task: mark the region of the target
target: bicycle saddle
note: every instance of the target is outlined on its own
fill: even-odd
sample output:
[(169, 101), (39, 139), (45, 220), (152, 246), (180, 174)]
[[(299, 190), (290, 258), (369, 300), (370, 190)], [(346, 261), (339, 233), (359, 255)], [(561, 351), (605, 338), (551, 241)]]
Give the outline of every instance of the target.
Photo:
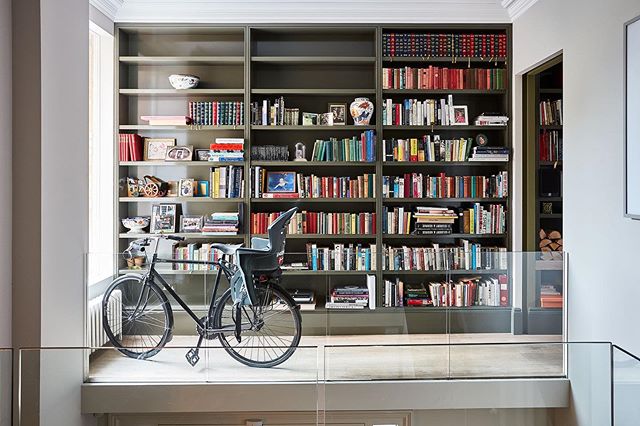
[(228, 244), (216, 243), (212, 243), (211, 246), (213, 248), (221, 251), (223, 254), (228, 255), (232, 255), (244, 244)]

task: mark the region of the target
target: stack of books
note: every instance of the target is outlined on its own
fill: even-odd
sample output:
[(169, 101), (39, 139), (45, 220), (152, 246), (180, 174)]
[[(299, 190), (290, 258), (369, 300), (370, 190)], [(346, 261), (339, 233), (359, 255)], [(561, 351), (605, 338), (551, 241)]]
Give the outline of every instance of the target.
[(543, 308), (563, 308), (563, 297), (561, 293), (557, 290), (555, 286), (548, 284), (542, 284), (540, 290), (540, 306)]
[(214, 143), (210, 144), (210, 152), (209, 161), (216, 162), (240, 162), (244, 160), (244, 138), (216, 138)]
[(415, 218), (415, 227), (414, 234), (419, 235), (447, 235), (452, 233), (452, 225), (456, 218), (456, 214), (454, 211), (447, 208), (437, 207), (422, 207), (416, 207)]
[(328, 309), (363, 309), (369, 305), (369, 292), (368, 288), (346, 285), (348, 286), (340, 286), (333, 289), (330, 296), (330, 302), (327, 302), (325, 306)]
[(476, 116), (475, 123), (476, 126), (506, 126), (508, 122), (509, 118), (505, 115), (497, 113), (483, 113), (477, 117)]
[(193, 123), (191, 117), (183, 116), (142, 116), (139, 118), (143, 121), (147, 121), (149, 125), (153, 126), (160, 125), (185, 125)]
[(472, 147), (472, 154), (468, 161), (509, 161), (509, 148), (505, 147), (496, 147), (482, 146)]
[(291, 296), (301, 310), (314, 310), (316, 306), (315, 295), (312, 290), (296, 289), (287, 290)]
[(402, 285), (403, 289), (404, 297), (404, 302), (405, 306), (427, 306), (431, 305), (431, 301), (428, 290), (426, 289), (424, 285), (420, 283), (421, 284), (412, 284)]
[(119, 136), (119, 161), (143, 161), (143, 148), (144, 146), (143, 139), (140, 135), (136, 134), (124, 134), (120, 133)]
[(217, 212), (205, 217), (203, 226), (202, 233), (206, 235), (237, 235), (238, 233), (240, 222), (240, 214), (237, 212)]

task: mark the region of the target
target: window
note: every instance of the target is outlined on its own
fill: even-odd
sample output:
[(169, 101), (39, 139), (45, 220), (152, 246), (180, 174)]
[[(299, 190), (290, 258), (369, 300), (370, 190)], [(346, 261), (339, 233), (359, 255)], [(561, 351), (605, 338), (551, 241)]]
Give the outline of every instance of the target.
[(113, 189), (114, 175), (113, 160), (114, 156), (113, 105), (113, 37), (94, 24), (90, 22), (89, 43), (89, 253), (87, 259), (87, 276), (89, 285), (95, 284), (112, 275), (114, 266), (114, 194)]

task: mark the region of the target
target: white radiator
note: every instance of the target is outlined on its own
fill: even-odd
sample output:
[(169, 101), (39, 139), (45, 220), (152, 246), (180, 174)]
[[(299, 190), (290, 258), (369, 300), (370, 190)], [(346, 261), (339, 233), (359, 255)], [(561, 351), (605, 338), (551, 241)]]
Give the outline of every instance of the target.
[[(94, 349), (91, 350), (92, 354), (98, 348), (108, 342), (108, 338), (104, 330), (103, 325), (102, 302), (104, 296), (99, 296), (89, 301), (88, 306), (88, 338), (89, 346)], [(113, 317), (116, 323), (111, 325), (113, 333), (117, 336), (122, 333), (122, 295), (120, 290), (116, 290), (111, 293), (109, 304), (109, 311), (114, 313)]]

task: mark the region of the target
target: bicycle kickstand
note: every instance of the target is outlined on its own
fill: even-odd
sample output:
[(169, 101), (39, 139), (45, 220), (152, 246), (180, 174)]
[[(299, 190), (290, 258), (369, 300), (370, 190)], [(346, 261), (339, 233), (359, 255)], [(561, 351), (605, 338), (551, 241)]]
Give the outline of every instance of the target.
[(200, 336), (197, 343), (196, 347), (189, 350), (185, 356), (189, 364), (193, 367), (200, 361), (199, 352), (201, 345), (203, 341), (203, 336)]

